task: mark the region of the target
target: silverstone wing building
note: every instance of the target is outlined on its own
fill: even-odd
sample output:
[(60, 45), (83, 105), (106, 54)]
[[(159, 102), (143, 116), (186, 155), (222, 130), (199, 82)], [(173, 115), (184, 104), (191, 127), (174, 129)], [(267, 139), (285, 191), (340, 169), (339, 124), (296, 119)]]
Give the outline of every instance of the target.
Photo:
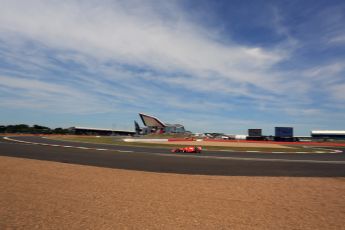
[(135, 126), (136, 132), (137, 134), (142, 133), (140, 134), (159, 133), (185, 133), (186, 131), (183, 125), (179, 124), (170, 124), (162, 122), (161, 120), (156, 117), (142, 113), (139, 113), (139, 117), (140, 117), (145, 127), (144, 128), (140, 128), (137, 122), (135, 120)]

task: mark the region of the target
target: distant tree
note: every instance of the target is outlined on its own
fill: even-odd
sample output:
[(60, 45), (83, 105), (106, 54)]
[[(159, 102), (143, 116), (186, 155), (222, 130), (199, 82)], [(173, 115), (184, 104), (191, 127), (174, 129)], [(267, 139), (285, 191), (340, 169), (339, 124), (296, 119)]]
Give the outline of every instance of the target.
[(57, 128), (56, 127), (53, 131), (54, 134), (68, 134), (69, 133), (69, 129)]
[(33, 129), (38, 130), (50, 130), (50, 128), (48, 127), (37, 125), (35, 124), (33, 127)]
[(30, 131), (31, 131), (29, 126), (25, 124), (21, 124), (17, 125), (8, 125), (6, 128), (6, 132), (9, 133), (30, 133)]
[(4, 125), (0, 125), (0, 133), (22, 133), (41, 134), (53, 134), (51, 133), (60, 134), (73, 134), (73, 130), (69, 129), (59, 128), (52, 129), (48, 127), (39, 125), (36, 124), (31, 127), (29, 125), (23, 124), (20, 124), (16, 125), (10, 125), (6, 126)]
[(39, 134), (48, 134), (52, 133), (52, 130), (48, 127), (37, 125), (35, 124), (32, 128), (32, 133)]

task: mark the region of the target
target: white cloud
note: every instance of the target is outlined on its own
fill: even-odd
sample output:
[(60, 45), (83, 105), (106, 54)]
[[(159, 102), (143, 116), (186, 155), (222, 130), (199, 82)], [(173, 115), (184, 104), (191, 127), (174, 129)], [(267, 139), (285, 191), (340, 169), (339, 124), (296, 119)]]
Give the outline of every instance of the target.
[(330, 43), (343, 44), (345, 44), (345, 34), (340, 34), (342, 35), (338, 35), (334, 37), (329, 40)]
[(39, 92), (42, 91), (54, 93), (58, 93), (73, 94), (72, 90), (67, 88), (67, 89), (61, 86), (56, 84), (48, 83), (36, 80), (32, 80), (17, 78), (10, 77), (4, 76), (0, 76), (0, 85), (12, 88), (27, 89), (28, 89)]
[(324, 65), (305, 70), (303, 73), (304, 79), (310, 79), (311, 85), (310, 83), (310, 88), (319, 92), (325, 95), (330, 98), (333, 103), (333, 108), (339, 108), (339, 101), (340, 103), (344, 102), (344, 95), (345, 89), (344, 84), (345, 80), (344, 76), (345, 72), (345, 62), (340, 60), (333, 63)]
[(345, 83), (341, 83), (343, 84), (339, 84), (331, 86), (329, 89), (331, 91), (331, 95), (339, 102), (340, 108), (345, 109)]
[(4, 34), (11, 32), (18, 36), (33, 39), (54, 48), (72, 50), (83, 53), (101, 60), (113, 60), (119, 63), (129, 64), (137, 66), (144, 66), (158, 70), (171, 72), (180, 71), (190, 74), (195, 78), (201, 78), (212, 73), (214, 79), (229, 79), (237, 83), (250, 83), (267, 90), (277, 87), (277, 79), (265, 77), (270, 67), (281, 60), (286, 56), (285, 52), (264, 49), (259, 47), (247, 47), (234, 44), (221, 44), (214, 39), (217, 34), (210, 30), (189, 22), (187, 16), (180, 12), (176, 6), (171, 4), (163, 5), (171, 10), (168, 19), (157, 11), (150, 5), (146, 7), (141, 6), (135, 7), (138, 2), (106, 1), (105, 5), (96, 4), (91, 1), (81, 4), (77, 1), (62, 2), (58, 1), (35, 1), (2, 1), (2, 7), (0, 11), (0, 31)]
[(315, 79), (319, 79), (321, 78), (325, 79), (326, 78), (330, 78), (334, 76), (336, 76), (341, 72), (345, 70), (345, 62), (336, 62), (330, 64), (318, 66), (310, 69), (305, 70), (303, 74), (308, 77), (310, 77), (315, 80)]
[(21, 78), (10, 76), (0, 76), (0, 92), (6, 92), (1, 101), (0, 106), (14, 108), (37, 108), (44, 109), (47, 111), (52, 111), (58, 113), (78, 113), (76, 114), (106, 112), (111, 110), (109, 109), (104, 102), (96, 99), (87, 93), (82, 91), (71, 88), (65, 85), (50, 83), (38, 80)]

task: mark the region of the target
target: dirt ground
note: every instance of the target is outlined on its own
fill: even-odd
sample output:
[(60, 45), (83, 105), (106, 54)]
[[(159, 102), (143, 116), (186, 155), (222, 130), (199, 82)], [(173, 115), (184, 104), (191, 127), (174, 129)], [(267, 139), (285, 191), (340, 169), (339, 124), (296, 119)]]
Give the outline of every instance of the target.
[(291, 148), (291, 147), (279, 145), (278, 144), (262, 143), (257, 143), (237, 142), (220, 142), (214, 141), (216, 142), (208, 141), (183, 141), (155, 142), (153, 141), (149, 143), (166, 144), (172, 145), (170, 144), (183, 145), (190, 145), (209, 146), (216, 146), (235, 147), (245, 147), (264, 148)]
[(93, 167), (6, 157), (0, 157), (0, 229), (209, 229), (345, 229), (345, 178), (298, 178), (199, 176), (151, 173)]

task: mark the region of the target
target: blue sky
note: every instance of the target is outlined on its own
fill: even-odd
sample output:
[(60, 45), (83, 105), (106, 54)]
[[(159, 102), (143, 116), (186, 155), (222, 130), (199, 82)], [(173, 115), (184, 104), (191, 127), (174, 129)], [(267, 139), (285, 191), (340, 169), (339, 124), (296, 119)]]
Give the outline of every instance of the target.
[(106, 0), (102, 1), (12, 0), (0, 0), (0, 123), (5, 125), (22, 123), (46, 125), (50, 127), (81, 126), (133, 130), (133, 120), (139, 120), (138, 111), (156, 116), (169, 123), (182, 123), (189, 130), (196, 132), (217, 132), (245, 134), (248, 128), (262, 128), (265, 134), (272, 134), (275, 126), (294, 126), (296, 135), (308, 135), (310, 130), (323, 129), (345, 130), (345, 1), (214, 1), (192, 0), (178, 1)]

